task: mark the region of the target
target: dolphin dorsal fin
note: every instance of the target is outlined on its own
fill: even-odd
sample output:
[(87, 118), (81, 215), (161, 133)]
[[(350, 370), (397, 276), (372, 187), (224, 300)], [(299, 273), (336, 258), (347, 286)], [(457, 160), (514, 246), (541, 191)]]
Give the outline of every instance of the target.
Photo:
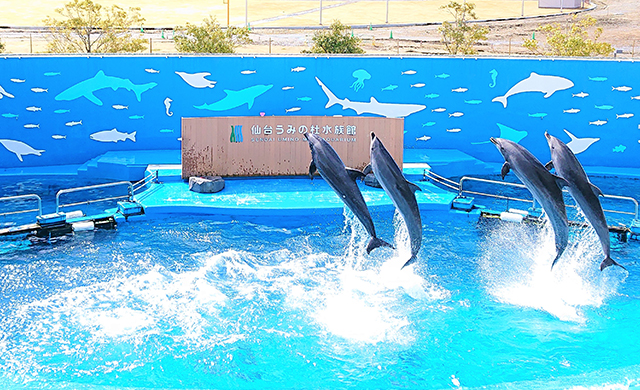
[(531, 72), (530, 77), (536, 76), (540, 76), (535, 72)]
[(376, 98), (372, 96), (370, 99), (370, 102), (373, 103), (377, 103), (379, 102), (375, 99)]
[(364, 173), (356, 169), (345, 167), (346, 170), (351, 179), (355, 182), (358, 178), (362, 178), (365, 176)]
[(509, 172), (510, 170), (510, 164), (507, 162), (505, 162), (502, 167), (501, 170), (501, 175), (503, 181), (505, 177)]
[(567, 188), (569, 185), (569, 183), (563, 178), (559, 176), (555, 175), (552, 174), (553, 178), (555, 179), (556, 183), (560, 189), (561, 189), (566, 186)]
[(407, 183), (409, 187), (410, 190), (415, 193), (417, 191), (422, 191), (422, 189), (417, 185), (411, 182), (407, 181)]
[(590, 183), (592, 189), (594, 193), (597, 197), (600, 196), (604, 196), (603, 192), (596, 186), (594, 184)]

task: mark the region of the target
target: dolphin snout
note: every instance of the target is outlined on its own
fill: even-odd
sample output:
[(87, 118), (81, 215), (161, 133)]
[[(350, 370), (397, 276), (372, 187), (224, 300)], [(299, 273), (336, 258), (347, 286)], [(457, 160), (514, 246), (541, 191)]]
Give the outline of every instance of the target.
[(493, 144), (498, 145), (498, 141), (493, 137), (491, 137), (490, 140)]
[(308, 142), (309, 139), (309, 137), (308, 133), (304, 133), (303, 136), (304, 134), (305, 140), (306, 138)]
[(550, 141), (550, 135), (546, 130), (544, 134), (548, 141), (549, 139)]
[(375, 140), (376, 137), (374, 132), (369, 133), (371, 134), (371, 139), (372, 141)]

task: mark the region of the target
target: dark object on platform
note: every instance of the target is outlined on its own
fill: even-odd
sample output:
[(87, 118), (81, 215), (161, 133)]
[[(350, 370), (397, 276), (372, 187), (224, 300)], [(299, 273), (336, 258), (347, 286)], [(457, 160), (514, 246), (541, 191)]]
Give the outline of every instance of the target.
[(382, 188), (382, 187), (377, 180), (374, 174), (372, 173), (370, 173), (365, 176), (364, 181), (365, 185), (372, 187), (378, 188)]
[(225, 186), (225, 181), (219, 176), (207, 176), (203, 177), (189, 177), (189, 190), (200, 193), (215, 193), (221, 191)]

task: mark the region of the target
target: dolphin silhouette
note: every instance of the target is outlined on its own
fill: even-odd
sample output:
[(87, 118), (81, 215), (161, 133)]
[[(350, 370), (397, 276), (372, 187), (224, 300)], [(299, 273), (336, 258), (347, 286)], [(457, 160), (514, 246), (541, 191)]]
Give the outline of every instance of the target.
[(552, 264), (552, 269), (568, 245), (568, 221), (561, 187), (568, 185), (565, 180), (548, 172), (538, 159), (522, 146), (510, 140), (499, 138), (490, 138), (491, 142), (495, 144), (505, 160), (501, 173), (503, 179), (511, 169), (519, 179), (533, 195), (537, 202), (541, 204), (551, 223), (555, 236), (556, 255)]
[(203, 104), (199, 106), (193, 106), (198, 109), (204, 109), (214, 111), (223, 111), (235, 108), (245, 104), (251, 109), (254, 103), (255, 98), (263, 94), (273, 87), (273, 85), (256, 85), (238, 91), (224, 90), (227, 96), (216, 102), (209, 104)]
[(555, 172), (561, 177), (568, 182), (568, 188), (570, 193), (580, 207), (589, 222), (595, 230), (599, 238), (605, 258), (600, 265), (600, 270), (612, 265), (623, 267), (610, 257), (610, 240), (609, 231), (604, 212), (598, 197), (603, 195), (600, 189), (590, 182), (581, 164), (569, 147), (557, 138), (545, 131), (545, 136), (551, 152), (551, 161), (546, 166), (548, 169), (555, 168)]
[(365, 168), (365, 172), (372, 170), (376, 178), (384, 190), (386, 192), (401, 215), (407, 227), (409, 233), (411, 252), (411, 257), (404, 263), (403, 268), (415, 261), (421, 246), (422, 240), (422, 229), (421, 216), (415, 195), (415, 191), (422, 190), (418, 186), (406, 180), (397, 164), (381, 142), (372, 131), (371, 133), (371, 148), (370, 153), (371, 165)]
[(339, 156), (328, 142), (319, 136), (311, 133), (305, 133), (304, 135), (308, 142), (311, 150), (312, 160), (309, 169), (309, 175), (313, 179), (313, 173), (317, 170), (320, 174), (341, 199), (360, 221), (371, 237), (366, 249), (368, 254), (377, 247), (384, 246), (392, 247), (392, 245), (378, 238), (377, 238), (374, 225), (368, 209), (362, 194), (355, 181), (358, 177), (364, 177), (363, 173), (354, 169), (346, 168)]
[(562, 77), (542, 75), (532, 72), (528, 78), (522, 80), (509, 89), (504, 96), (499, 96), (493, 99), (492, 102), (501, 102), (506, 109), (508, 98), (516, 94), (527, 92), (540, 92), (545, 93), (544, 98), (547, 98), (554, 94), (556, 91), (563, 90), (573, 87), (574, 83), (570, 80)]
[(145, 84), (137, 85), (133, 83), (128, 79), (124, 79), (116, 77), (108, 76), (101, 70), (93, 77), (80, 82), (59, 93), (54, 99), (58, 101), (69, 101), (84, 97), (93, 103), (99, 106), (103, 105), (102, 101), (94, 95), (94, 92), (103, 89), (110, 88), (114, 90), (121, 88), (134, 92), (138, 101), (141, 101), (141, 94), (154, 87), (158, 84), (153, 82)]

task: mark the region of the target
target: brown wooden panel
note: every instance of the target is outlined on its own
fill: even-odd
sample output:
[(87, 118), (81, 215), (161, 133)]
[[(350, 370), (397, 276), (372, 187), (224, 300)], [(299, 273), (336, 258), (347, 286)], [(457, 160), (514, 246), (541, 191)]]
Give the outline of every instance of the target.
[(370, 162), (370, 132), (374, 131), (400, 166), (402, 162), (404, 120), (395, 118), (351, 117), (286, 116), (278, 117), (269, 117), (228, 117), (182, 118), (182, 177), (213, 175), (228, 176), (261, 176), (302, 175), (307, 174), (311, 155), (304, 133), (312, 131), (320, 135), (330, 143), (347, 166), (362, 169)]

